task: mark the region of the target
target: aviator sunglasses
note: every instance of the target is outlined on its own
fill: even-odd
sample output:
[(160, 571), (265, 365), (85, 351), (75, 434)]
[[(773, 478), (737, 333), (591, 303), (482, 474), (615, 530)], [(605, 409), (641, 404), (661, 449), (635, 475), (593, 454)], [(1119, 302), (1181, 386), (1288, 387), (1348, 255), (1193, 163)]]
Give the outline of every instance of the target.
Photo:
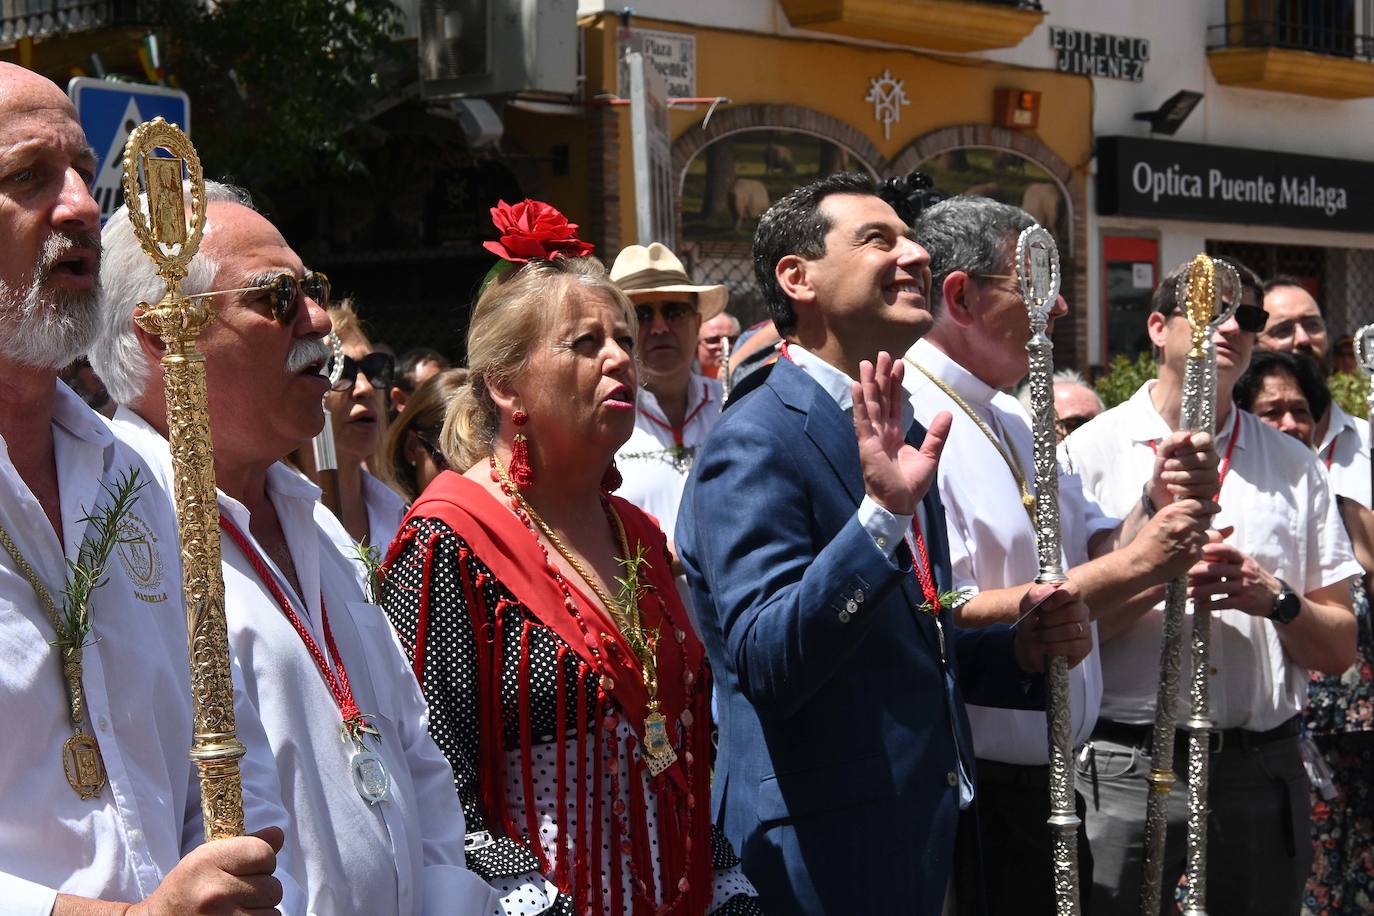
[(390, 354), (378, 351), (373, 351), (357, 361), (346, 355), (343, 356), (342, 369), (339, 380), (332, 385), (333, 391), (346, 391), (354, 387), (358, 374), (363, 374), (375, 390), (387, 391), (392, 385), (395, 372), (395, 359)]
[(298, 314), (302, 292), (314, 300), (322, 308), (328, 308), (330, 303), (330, 282), (325, 274), (312, 270), (302, 278), (297, 278), (293, 273), (283, 272), (255, 285), (233, 289), (219, 290), (190, 296), (191, 299), (201, 299), (230, 294), (254, 292), (264, 292), (268, 294), (268, 304), (273, 317), (280, 325), (291, 325)]

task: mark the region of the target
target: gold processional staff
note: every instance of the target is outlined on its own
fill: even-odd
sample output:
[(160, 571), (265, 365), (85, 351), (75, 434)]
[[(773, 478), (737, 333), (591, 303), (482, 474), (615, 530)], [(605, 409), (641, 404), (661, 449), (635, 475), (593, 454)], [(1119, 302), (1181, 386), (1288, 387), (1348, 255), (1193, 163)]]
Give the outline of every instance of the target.
[[(1155, 916), (1160, 910), (1168, 802), (1175, 779), (1173, 768), (1176, 710), (1182, 661), (1183, 628), (1187, 599), (1187, 574), (1170, 581), (1166, 592), (1161, 653), (1161, 671), (1151, 745), (1152, 768), (1147, 778), (1149, 783), (1140, 913)], [(1185, 362), (1180, 428), (1192, 432), (1214, 429), (1216, 387), (1214, 333), (1230, 317), (1239, 301), (1240, 285), (1234, 270), (1202, 253), (1198, 254), (1178, 280), (1175, 301), (1191, 327), (1191, 347)], [(1206, 845), (1207, 745), (1212, 724), (1207, 679), (1210, 627), (1210, 614), (1194, 615), (1192, 641), (1193, 667), (1190, 673), (1190, 708), (1188, 866), (1190, 882), (1186, 913), (1202, 914), (1206, 889)], [(1228, 287), (1230, 300), (1223, 302), (1221, 286)]]
[[(245, 749), (236, 737), (220, 548), (220, 534), (204, 358), (193, 344), (214, 316), (208, 299), (183, 297), (179, 286), (199, 246), (205, 226), (206, 195), (203, 171), (194, 147), (178, 127), (158, 118), (134, 129), (125, 148), (123, 186), (132, 228), (166, 286), (164, 297), (154, 306), (140, 302), (134, 319), (142, 329), (163, 339), (166, 350), (161, 362), (164, 371), (175, 502), (179, 528), (188, 635), (194, 731), (190, 755), (199, 768), (206, 840), (234, 837), (243, 834), (243, 808), (239, 763)], [(189, 217), (184, 192), (187, 183), (191, 192)], [(140, 174), (146, 189), (146, 204), (139, 191)], [(155, 156), (157, 150), (166, 150), (170, 157)]]

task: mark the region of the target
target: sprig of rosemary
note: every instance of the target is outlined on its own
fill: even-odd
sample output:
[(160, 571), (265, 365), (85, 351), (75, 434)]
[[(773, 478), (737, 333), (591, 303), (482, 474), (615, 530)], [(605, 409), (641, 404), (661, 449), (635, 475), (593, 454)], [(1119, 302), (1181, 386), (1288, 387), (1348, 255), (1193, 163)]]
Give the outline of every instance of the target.
[[(956, 611), (973, 596), (973, 590), (968, 588), (949, 590), (938, 594), (937, 599), (939, 608), (948, 608), (952, 611)], [(935, 614), (937, 610), (931, 606), (931, 602), (927, 600), (918, 609), (924, 613)]]
[(366, 577), (365, 586), (368, 594), (367, 599), (369, 603), (379, 604), (382, 587), (381, 567), (383, 558), (380, 549), (376, 546), (369, 543), (365, 537), (353, 546), (355, 558), (364, 568)]
[(108, 502), (80, 518), (77, 523), (87, 525), (94, 533), (84, 538), (78, 549), (77, 560), (66, 560), (70, 575), (64, 586), (61, 614), (65, 632), (50, 644), (68, 654), (85, 646), (92, 627), (90, 601), (93, 593), (107, 582), (106, 571), (110, 555), (119, 543), (129, 543), (136, 539), (124, 533), (126, 519), (147, 481), (139, 481), (139, 469), (134, 468), (118, 477), (113, 486), (102, 481), (101, 487), (109, 498)]
[(614, 577), (620, 588), (615, 599), (630, 626), (622, 628), (624, 638), (648, 671), (652, 669), (655, 649), (658, 640), (659, 629), (647, 630), (640, 625), (640, 602), (647, 589), (641, 580), (640, 569), (647, 561), (647, 554), (642, 544), (637, 543), (633, 555), (618, 559), (626, 575)]

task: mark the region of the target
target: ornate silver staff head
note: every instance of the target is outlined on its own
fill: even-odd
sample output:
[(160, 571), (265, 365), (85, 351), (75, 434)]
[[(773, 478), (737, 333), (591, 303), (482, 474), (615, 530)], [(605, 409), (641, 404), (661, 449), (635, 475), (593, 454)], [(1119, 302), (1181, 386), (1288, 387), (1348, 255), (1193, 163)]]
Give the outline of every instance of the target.
[(1057, 300), (1061, 286), (1060, 262), (1056, 243), (1048, 230), (1037, 224), (1022, 231), (1016, 243), (1014, 268), (1030, 316), (1032, 333), (1044, 330), (1048, 317)]
[(1244, 291), (1239, 273), (1231, 263), (1221, 259), (1213, 259), (1214, 277), (1218, 298), (1213, 317), (1209, 324), (1209, 331), (1214, 332), (1234, 315)]
[(330, 350), (330, 355), (326, 374), (331, 388), (341, 380), (344, 367), (344, 354), (341, 340), (335, 331), (331, 330), (327, 336), (325, 341)]
[(1374, 323), (1363, 325), (1354, 335), (1354, 350), (1357, 362), (1363, 369), (1367, 373), (1374, 375)]

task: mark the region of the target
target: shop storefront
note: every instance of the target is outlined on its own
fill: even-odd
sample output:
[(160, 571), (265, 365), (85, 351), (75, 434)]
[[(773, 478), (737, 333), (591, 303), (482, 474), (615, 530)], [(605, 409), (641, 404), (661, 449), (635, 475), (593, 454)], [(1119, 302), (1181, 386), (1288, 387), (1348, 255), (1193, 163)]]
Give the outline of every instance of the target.
[(1138, 353), (1150, 294), (1161, 274), (1202, 250), (1234, 257), (1266, 278), (1280, 273), (1297, 277), (1322, 304), (1334, 332), (1344, 333), (1374, 318), (1374, 185), (1367, 180), (1374, 163), (1253, 149), (1108, 135), (1097, 140), (1097, 177), (1095, 192), (1105, 315), (1100, 351), (1107, 356)]

